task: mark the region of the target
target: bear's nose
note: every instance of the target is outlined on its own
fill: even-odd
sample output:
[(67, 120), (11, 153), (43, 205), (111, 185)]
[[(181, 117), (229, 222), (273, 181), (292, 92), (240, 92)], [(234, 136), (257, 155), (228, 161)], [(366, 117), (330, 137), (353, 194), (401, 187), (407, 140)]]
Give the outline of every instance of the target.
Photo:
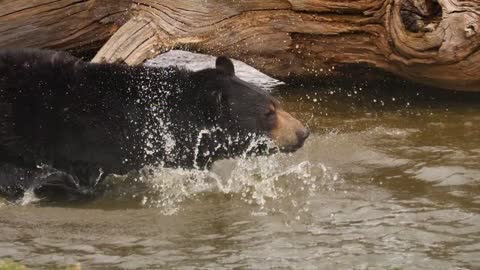
[(296, 132), (296, 134), (300, 143), (302, 143), (309, 137), (310, 133), (310, 132), (307, 128), (303, 128), (303, 129)]

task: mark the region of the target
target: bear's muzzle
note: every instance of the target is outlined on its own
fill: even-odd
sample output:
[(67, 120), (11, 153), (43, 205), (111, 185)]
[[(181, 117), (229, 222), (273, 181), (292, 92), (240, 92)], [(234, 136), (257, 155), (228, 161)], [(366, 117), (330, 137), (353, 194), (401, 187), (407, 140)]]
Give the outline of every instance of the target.
[(281, 109), (276, 109), (276, 122), (274, 127), (270, 133), (270, 138), (275, 142), (282, 152), (293, 152), (297, 150), (302, 147), (305, 141), (310, 134), (309, 130), (298, 120), (292, 116), (287, 112)]

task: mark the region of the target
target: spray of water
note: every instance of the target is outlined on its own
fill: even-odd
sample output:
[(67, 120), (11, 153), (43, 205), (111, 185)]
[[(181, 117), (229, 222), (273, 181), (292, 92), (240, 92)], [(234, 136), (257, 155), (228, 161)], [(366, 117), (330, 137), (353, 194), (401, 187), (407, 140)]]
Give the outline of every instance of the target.
[[(112, 188), (107, 192), (105, 199), (111, 199), (127, 201), (133, 200), (143, 207), (158, 208), (163, 214), (170, 215), (178, 213), (182, 208), (185, 202), (198, 199), (208, 194), (223, 194), (239, 199), (248, 205), (253, 206), (255, 215), (264, 215), (272, 213), (279, 213), (298, 216), (309, 211), (310, 198), (319, 190), (332, 189), (338, 184), (339, 176), (332, 170), (321, 163), (314, 163), (295, 154), (288, 154), (278, 153), (271, 156), (250, 156), (246, 155), (235, 159), (217, 161), (210, 170), (170, 168), (147, 166), (138, 172), (125, 176), (110, 177), (108, 180)], [(199, 133), (199, 138), (207, 136), (208, 130)], [(255, 143), (265, 143), (261, 139)], [(256, 146), (253, 141), (251, 147)]]

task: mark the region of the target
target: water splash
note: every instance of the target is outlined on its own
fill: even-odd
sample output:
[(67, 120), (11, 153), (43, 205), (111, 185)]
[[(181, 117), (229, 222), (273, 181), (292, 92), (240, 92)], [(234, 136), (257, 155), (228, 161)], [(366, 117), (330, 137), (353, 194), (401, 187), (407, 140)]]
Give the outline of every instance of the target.
[(309, 161), (292, 161), (292, 154), (277, 154), (269, 157), (255, 157), (224, 160), (215, 163), (210, 171), (194, 169), (190, 170), (159, 167), (145, 167), (136, 174), (108, 179), (115, 188), (110, 190), (105, 199), (115, 196), (121, 196), (121, 200), (135, 200), (143, 207), (149, 207), (158, 208), (163, 214), (170, 215), (175, 214), (182, 210), (183, 203), (208, 194), (221, 194), (233, 196), (254, 207), (256, 215), (265, 215), (271, 213), (279, 213), (298, 216), (301, 212), (309, 212), (309, 201), (318, 189), (333, 189), (338, 184), (339, 176), (329, 168), (321, 163), (316, 164)]
[(41, 198), (37, 197), (34, 193), (34, 189), (33, 187), (26, 190), (22, 198), (17, 202), (18, 204), (23, 206), (35, 203), (41, 201)]
[[(58, 174), (64, 174), (64, 173), (48, 165), (44, 164), (37, 165), (38, 170), (33, 178), (33, 185), (28, 188), (24, 193), (22, 198), (18, 199), (17, 203), (23, 206), (39, 202), (43, 199), (35, 195), (34, 191), (38, 186), (40, 184), (53, 175)], [(75, 187), (79, 188), (79, 183), (74, 178), (70, 178)]]
[[(198, 170), (200, 169), (200, 167), (198, 163), (198, 158), (200, 154), (200, 148), (202, 141), (203, 138), (212, 134), (217, 131), (221, 131), (221, 129), (217, 128), (213, 127), (215, 128), (208, 129), (204, 129), (200, 130), (197, 136), (196, 141), (194, 152), (194, 168)], [(210, 154), (208, 153), (202, 153), (202, 154), (207, 156)], [(220, 147), (221, 145), (217, 146)]]

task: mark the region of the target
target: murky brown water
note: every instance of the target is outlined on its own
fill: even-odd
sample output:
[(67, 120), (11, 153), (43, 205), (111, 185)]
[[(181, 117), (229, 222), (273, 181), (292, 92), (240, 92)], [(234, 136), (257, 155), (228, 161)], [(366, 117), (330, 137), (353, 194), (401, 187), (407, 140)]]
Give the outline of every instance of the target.
[[(287, 108), (309, 125), (313, 133), (303, 149), (292, 155), (280, 154), (269, 157), (221, 161), (209, 172), (152, 168), (140, 178), (131, 176), (111, 178), (112, 190), (101, 199), (87, 205), (38, 206), (25, 198), (24, 205), (0, 204), (0, 259), (11, 258), (38, 269), (80, 262), (85, 269), (372, 269), (480, 269), (480, 96), (432, 95), (399, 86), (396, 90), (377, 85), (364, 87), (298, 87), (278, 86), (273, 89)], [(276, 84), (247, 69), (242, 72), (244, 77), (268, 87)], [(200, 58), (180, 55), (168, 57), (187, 61), (198, 60), (199, 65), (211, 64)]]

